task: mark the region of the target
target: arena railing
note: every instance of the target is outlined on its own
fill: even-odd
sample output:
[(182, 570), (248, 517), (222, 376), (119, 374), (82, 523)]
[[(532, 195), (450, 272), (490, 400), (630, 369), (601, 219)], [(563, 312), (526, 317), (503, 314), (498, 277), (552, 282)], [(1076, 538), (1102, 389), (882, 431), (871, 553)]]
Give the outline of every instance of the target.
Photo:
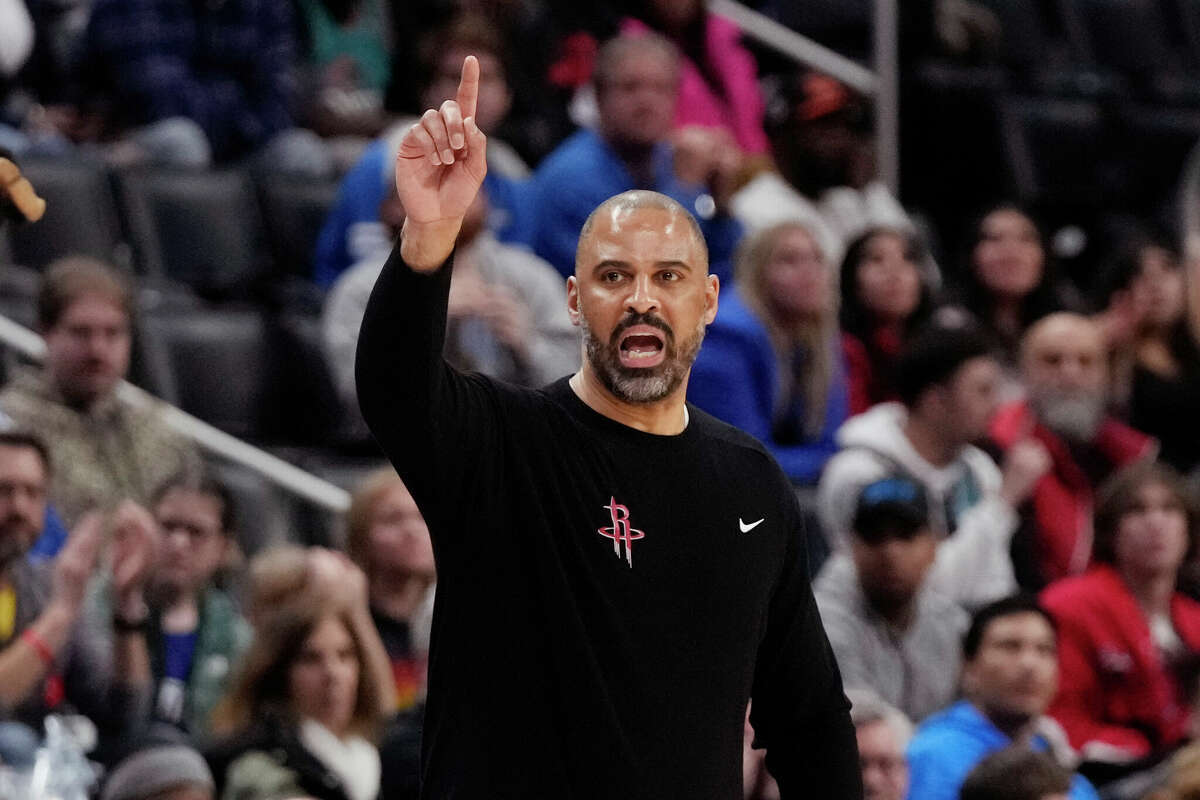
[[(213, 454), (257, 472), (281, 488), (331, 512), (342, 513), (349, 507), (350, 497), (348, 492), (269, 453), (245, 442), (159, 399), (129, 382), (122, 381), (117, 392), (119, 400), (134, 408), (144, 408), (154, 404), (161, 408), (165, 422), (170, 428)], [(44, 358), (45, 342), (38, 334), (0, 314), (0, 342), (26, 357), (39, 362)]]
[(708, 9), (735, 22), (745, 35), (795, 61), (832, 77), (861, 93), (874, 98), (876, 113), (876, 157), (880, 177), (894, 193), (898, 191), (899, 175), (898, 12), (898, 0), (875, 0), (873, 22), (873, 71), (848, 58), (733, 0), (709, 0)]

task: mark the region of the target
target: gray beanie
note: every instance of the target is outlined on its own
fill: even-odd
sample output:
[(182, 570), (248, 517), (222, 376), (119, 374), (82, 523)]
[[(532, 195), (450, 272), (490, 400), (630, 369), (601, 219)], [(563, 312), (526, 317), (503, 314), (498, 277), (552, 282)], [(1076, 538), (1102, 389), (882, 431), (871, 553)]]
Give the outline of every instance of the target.
[(140, 800), (170, 788), (186, 784), (207, 787), (211, 792), (214, 788), (213, 777), (203, 757), (192, 748), (182, 745), (161, 745), (138, 751), (125, 759), (111, 772), (101, 795), (101, 800)]

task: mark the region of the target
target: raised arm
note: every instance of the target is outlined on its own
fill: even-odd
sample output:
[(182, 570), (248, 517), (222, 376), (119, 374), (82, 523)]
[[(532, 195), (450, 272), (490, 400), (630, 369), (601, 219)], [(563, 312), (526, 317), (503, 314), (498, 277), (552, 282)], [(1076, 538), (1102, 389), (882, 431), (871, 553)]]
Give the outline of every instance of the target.
[(426, 113), (403, 137), (396, 160), (397, 193), (407, 215), (399, 247), (393, 251), (374, 288), (364, 316), (356, 357), (356, 385), (360, 407), (371, 431), (418, 499), (427, 499), (440, 478), (428, 460), (439, 453), (455, 454), (458, 440), (470, 441), (467, 421), (476, 417), (471, 407), (477, 395), (470, 392), (468, 379), (454, 375), (442, 358), (450, 269), (440, 269), (450, 256), (464, 216), (479, 189), (486, 171), (485, 138), (473, 121), (479, 82), (479, 65), (474, 57), (466, 58), (457, 97)]

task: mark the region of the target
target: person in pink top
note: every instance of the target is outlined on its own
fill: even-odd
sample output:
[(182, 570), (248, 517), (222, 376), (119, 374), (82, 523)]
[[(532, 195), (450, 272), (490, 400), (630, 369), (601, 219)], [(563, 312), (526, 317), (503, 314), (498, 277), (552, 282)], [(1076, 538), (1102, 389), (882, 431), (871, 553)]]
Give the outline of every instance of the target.
[(621, 33), (632, 34), (656, 29), (674, 42), (681, 52), (681, 78), (674, 125), (678, 130), (692, 126), (725, 129), (740, 149), (749, 154), (765, 154), (768, 148), (763, 122), (765, 105), (757, 82), (757, 66), (752, 55), (742, 44), (740, 30), (732, 21), (706, 10), (704, 0), (651, 0), (644, 10), (644, 20), (627, 18), (622, 21)]

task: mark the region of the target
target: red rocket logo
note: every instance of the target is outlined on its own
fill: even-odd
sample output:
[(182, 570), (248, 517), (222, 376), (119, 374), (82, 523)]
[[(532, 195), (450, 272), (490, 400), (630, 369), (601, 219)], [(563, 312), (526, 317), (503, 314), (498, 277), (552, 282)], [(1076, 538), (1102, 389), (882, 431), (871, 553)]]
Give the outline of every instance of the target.
[(640, 530), (632, 528), (629, 521), (629, 511), (627, 507), (616, 503), (615, 497), (611, 497), (608, 505), (602, 506), (610, 512), (611, 527), (603, 527), (597, 530), (601, 536), (612, 540), (614, 552), (617, 557), (621, 558), (622, 542), (624, 545), (625, 559), (632, 569), (632, 541), (644, 538), (645, 534)]

